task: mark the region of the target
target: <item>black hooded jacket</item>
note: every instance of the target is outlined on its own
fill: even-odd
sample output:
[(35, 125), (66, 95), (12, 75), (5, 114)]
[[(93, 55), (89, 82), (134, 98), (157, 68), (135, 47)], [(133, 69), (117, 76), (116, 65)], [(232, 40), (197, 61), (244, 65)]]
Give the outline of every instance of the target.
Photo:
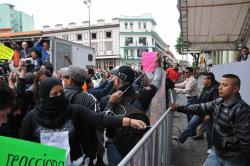
[(63, 92), (59, 95), (52, 97), (51, 98), (50, 93), (52, 88), (57, 85), (61, 85), (60, 81), (54, 78), (50, 78), (41, 82), (40, 89), (39, 89), (41, 100), (41, 104), (39, 105), (33, 110), (27, 114), (23, 121), (21, 132), (21, 136), (22, 138), (30, 141), (41, 142), (41, 133), (52, 133), (66, 131), (68, 132), (69, 143), (70, 149), (70, 154), (71, 160), (75, 160), (85, 154), (89, 157), (84, 146), (81, 145), (92, 144), (85, 136), (89, 133), (85, 130), (90, 126), (94, 128), (99, 126), (108, 127), (115, 125), (122, 126), (122, 118), (110, 116), (106, 116), (92, 111), (85, 107), (80, 105), (69, 104), (65, 98)]

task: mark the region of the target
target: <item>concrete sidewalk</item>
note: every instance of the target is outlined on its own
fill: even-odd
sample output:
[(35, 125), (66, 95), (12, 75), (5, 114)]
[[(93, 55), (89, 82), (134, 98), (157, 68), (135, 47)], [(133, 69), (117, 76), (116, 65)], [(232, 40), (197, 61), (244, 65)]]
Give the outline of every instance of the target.
[[(176, 140), (172, 140), (172, 165), (175, 166), (201, 166), (206, 159), (207, 155), (206, 153), (207, 151), (207, 147), (206, 134), (204, 134), (204, 139), (202, 140), (198, 140), (194, 141), (190, 136), (188, 139), (184, 144), (178, 144)], [(185, 114), (175, 112), (173, 120), (173, 126), (177, 126), (173, 128), (173, 135), (174, 135), (178, 136), (179, 134), (177, 127), (182, 131), (185, 127), (187, 125), (187, 121), (186, 116)]]

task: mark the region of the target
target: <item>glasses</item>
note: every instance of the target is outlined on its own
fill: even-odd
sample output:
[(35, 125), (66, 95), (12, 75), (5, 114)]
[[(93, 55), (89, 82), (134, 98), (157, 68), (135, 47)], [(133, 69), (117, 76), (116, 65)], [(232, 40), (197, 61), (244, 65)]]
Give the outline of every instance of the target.
[(186, 71), (184, 73), (186, 74), (190, 72)]

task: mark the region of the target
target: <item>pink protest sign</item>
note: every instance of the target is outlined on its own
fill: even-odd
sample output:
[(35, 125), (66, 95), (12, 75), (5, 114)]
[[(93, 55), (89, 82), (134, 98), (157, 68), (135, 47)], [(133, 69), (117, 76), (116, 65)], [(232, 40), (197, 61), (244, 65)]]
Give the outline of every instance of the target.
[(155, 65), (154, 61), (156, 60), (156, 55), (157, 57), (158, 52), (143, 52), (142, 55), (142, 63), (144, 73), (145, 71), (153, 73), (155, 69)]

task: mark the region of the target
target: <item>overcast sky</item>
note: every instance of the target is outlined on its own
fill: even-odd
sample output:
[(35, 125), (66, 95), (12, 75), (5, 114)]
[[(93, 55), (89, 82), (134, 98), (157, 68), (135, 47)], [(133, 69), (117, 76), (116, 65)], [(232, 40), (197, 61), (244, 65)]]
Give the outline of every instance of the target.
[[(120, 17), (120, 15), (136, 16), (140, 15), (144, 13), (152, 13), (153, 17), (157, 23), (155, 30), (165, 42), (167, 44), (171, 46), (171, 50), (175, 51), (174, 50), (174, 46), (177, 38), (180, 32), (180, 29), (178, 21), (179, 17), (179, 13), (177, 9), (177, 0), (92, 0), (91, 11), (91, 22), (96, 24), (96, 20), (101, 19), (105, 19), (106, 22), (111, 22), (111, 19), (115, 17)], [(0, 0), (0, 3), (9, 3), (15, 5), (15, 9), (22, 11), (30, 15), (33, 15), (35, 22), (35, 29), (42, 29), (42, 25), (48, 25), (52, 27), (56, 24), (61, 23), (65, 26), (70, 22), (76, 22), (78, 26), (83, 21), (88, 21), (88, 11), (82, 0), (43, 0), (39, 1), (35, 0)]]

